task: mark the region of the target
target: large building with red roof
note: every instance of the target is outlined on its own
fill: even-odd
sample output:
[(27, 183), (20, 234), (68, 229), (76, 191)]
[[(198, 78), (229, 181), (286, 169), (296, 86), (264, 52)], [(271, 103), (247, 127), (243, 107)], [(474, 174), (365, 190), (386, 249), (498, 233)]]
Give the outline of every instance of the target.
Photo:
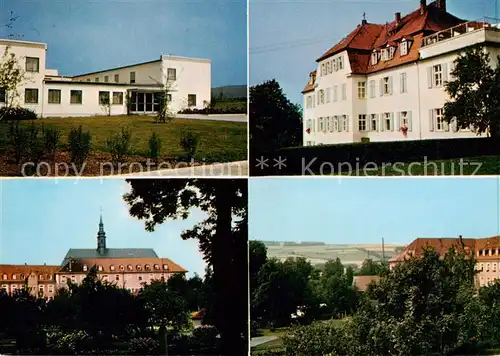
[(168, 258), (160, 258), (153, 249), (127, 249), (107, 248), (106, 243), (106, 236), (101, 216), (97, 238), (97, 246), (93, 249), (69, 249), (60, 265), (0, 265), (0, 288), (10, 293), (26, 285), (32, 294), (50, 299), (54, 297), (58, 289), (67, 287), (69, 282), (78, 284), (83, 281), (90, 269), (95, 268), (98, 278), (126, 289), (134, 293), (138, 293), (145, 283), (149, 283), (153, 280), (166, 280), (174, 274), (179, 273), (184, 274), (188, 271)]
[(500, 279), (500, 236), (493, 236), (495, 237), (481, 238), (418, 238), (413, 241), (402, 251), (389, 260), (389, 267), (391, 271), (399, 264), (410, 258), (416, 257), (417, 258), (421, 256), (426, 248), (431, 248), (440, 254), (442, 258), (452, 247), (456, 250), (463, 250), (466, 254), (474, 253), (476, 261), (476, 284), (479, 286), (485, 286), (497, 279)]
[(364, 20), (349, 34), (317, 59), (317, 69), (309, 74), (309, 81), (303, 90), (304, 124), (304, 145), (310, 145), (378, 141), (413, 140), (442, 138), (475, 137), (474, 128), (461, 129), (455, 122), (448, 123), (443, 121), (443, 107), (448, 98), (443, 85), (452, 78), (454, 59), (472, 45), (483, 44), (493, 60), (499, 55), (500, 30), (497, 25), (488, 23), (486, 19), (479, 21), (466, 21), (447, 12), (445, 0), (438, 0), (428, 4), (424, 0), (420, 0), (420, 5), (415, 11), (403, 16), (397, 11), (391, 21), (384, 24), (373, 24)]

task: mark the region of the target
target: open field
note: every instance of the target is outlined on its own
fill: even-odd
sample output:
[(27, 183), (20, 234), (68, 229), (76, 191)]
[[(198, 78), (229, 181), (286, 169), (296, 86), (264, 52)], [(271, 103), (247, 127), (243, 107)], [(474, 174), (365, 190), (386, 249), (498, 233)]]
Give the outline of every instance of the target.
[[(365, 259), (369, 258), (375, 260), (381, 260), (383, 256), (381, 244), (358, 244), (360, 245), (348, 244), (343, 245), (337, 244), (313, 244), (307, 243), (303, 244), (297, 243), (293, 244), (289, 243), (280, 244), (275, 242), (269, 242), (263, 241), (267, 248), (268, 256), (277, 258), (283, 260), (289, 257), (303, 257), (310, 261), (313, 265), (322, 265), (329, 260), (339, 258), (345, 266), (349, 264), (360, 266)], [(385, 260), (387, 260), (396, 254), (398, 250), (403, 248), (403, 245), (391, 244), (385, 244), (384, 249)]]
[[(106, 153), (105, 141), (112, 135), (119, 132), (122, 128), (128, 128), (132, 134), (133, 150), (134, 155), (145, 155), (148, 149), (148, 140), (153, 131), (159, 135), (162, 141), (162, 157), (172, 158), (183, 157), (185, 153), (179, 143), (183, 129), (199, 134), (199, 145), (195, 160), (210, 162), (228, 162), (246, 160), (247, 156), (247, 125), (243, 122), (231, 122), (227, 121), (175, 119), (168, 123), (155, 123), (155, 118), (150, 116), (99, 116), (95, 117), (48, 118), (36, 120), (35, 125), (43, 125), (47, 127), (58, 127), (61, 131), (61, 148), (65, 150), (68, 134), (72, 127), (82, 126), (84, 131), (91, 131), (93, 154)], [(0, 125), (0, 140), (4, 141), (10, 126), (5, 123)], [(21, 125), (29, 125), (31, 122), (22, 122)]]

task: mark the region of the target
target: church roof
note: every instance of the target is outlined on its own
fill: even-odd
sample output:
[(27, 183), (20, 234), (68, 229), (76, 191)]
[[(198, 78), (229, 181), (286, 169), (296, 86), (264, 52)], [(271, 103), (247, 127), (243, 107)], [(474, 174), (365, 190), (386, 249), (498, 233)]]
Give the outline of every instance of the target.
[(61, 265), (65, 265), (68, 261), (70, 257), (76, 259), (89, 259), (112, 258), (158, 258), (158, 256), (153, 249), (137, 249), (132, 248), (128, 249), (120, 248), (106, 248), (102, 254), (96, 249), (69, 249)]

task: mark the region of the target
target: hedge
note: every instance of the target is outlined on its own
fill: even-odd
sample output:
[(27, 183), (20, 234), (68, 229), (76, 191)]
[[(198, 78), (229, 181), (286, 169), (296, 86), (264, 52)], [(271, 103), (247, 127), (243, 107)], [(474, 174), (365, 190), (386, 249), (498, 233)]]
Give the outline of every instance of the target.
[[(478, 138), (463, 138), (382, 142), (359, 143), (285, 148), (269, 154), (252, 151), (250, 168), (252, 176), (288, 175), (337, 174), (341, 169), (344, 173), (351, 167), (355, 170), (366, 168), (381, 168), (383, 164), (388, 165), (398, 163), (421, 162), (434, 160), (463, 158), (487, 155), (500, 155), (500, 138)], [(262, 157), (267, 159), (265, 167), (256, 166)], [(277, 162), (281, 159), (284, 164), (279, 170)]]
[(232, 108), (215, 108), (193, 109), (186, 109), (179, 112), (179, 114), (198, 114), (202, 115), (217, 114), (244, 114), (248, 113), (246, 107), (234, 107)]

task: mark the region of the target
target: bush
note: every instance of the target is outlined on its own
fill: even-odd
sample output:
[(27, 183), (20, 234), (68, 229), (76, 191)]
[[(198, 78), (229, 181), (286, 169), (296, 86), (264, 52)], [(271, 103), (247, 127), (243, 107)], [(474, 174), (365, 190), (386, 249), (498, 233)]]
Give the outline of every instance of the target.
[(131, 134), (129, 130), (123, 127), (120, 132), (113, 135), (105, 141), (105, 145), (107, 149), (111, 154), (113, 162), (117, 165), (122, 162), (124, 157), (130, 155), (132, 147), (131, 140)]
[(57, 128), (53, 128), (49, 127), (43, 129), (43, 134), (45, 151), (54, 159), (55, 159), (56, 150), (60, 140), (61, 134), (60, 130)]
[(47, 348), (50, 354), (67, 355), (74, 355), (87, 354), (94, 349), (93, 341), (89, 334), (82, 330), (70, 332), (63, 332), (56, 328), (47, 329)]
[(86, 160), (90, 152), (91, 148), (91, 144), (92, 140), (90, 132), (83, 132), (81, 124), (78, 129), (72, 128), (69, 134), (68, 139), (70, 154), (71, 161), (78, 167), (82, 166)]
[(193, 132), (184, 130), (181, 133), (180, 145), (186, 154), (186, 155), (188, 159), (189, 160), (193, 159), (197, 150), (198, 145), (199, 141), (199, 136)]
[(26, 129), (21, 127), (18, 121), (11, 124), (9, 130), (9, 142), (12, 147), (14, 151), (15, 162), (20, 163), (22, 159), (26, 154), (28, 150), (29, 133)]
[(250, 331), (251, 337), (254, 337), (261, 336), (261, 334), (259, 331), (260, 326), (258, 322), (254, 320), (251, 320), (250, 323)]
[(202, 109), (185, 109), (179, 112), (181, 114), (194, 114), (201, 115), (234, 114), (245, 114), (248, 112), (247, 111), (246, 107), (239, 107), (221, 108), (217, 108), (209, 106)]
[(32, 110), (19, 107), (9, 108), (3, 107), (1, 108), (0, 109), (0, 117), (2, 120), (9, 121), (32, 120), (37, 120), (37, 114)]
[(151, 337), (141, 337), (130, 340), (129, 345), (129, 353), (133, 355), (155, 355), (159, 353), (159, 343)]
[(27, 146), (28, 162), (31, 162), (35, 165), (26, 167), (32, 172), (28, 174), (33, 174), (37, 166), (41, 161), (45, 152), (45, 149), (43, 137), (40, 137), (39, 132), (39, 128), (32, 122), (27, 131), (28, 139)]
[(334, 324), (325, 322), (317, 322), (307, 326), (300, 326), (293, 329), (283, 337), (283, 344), (286, 351), (286, 355), (295, 356), (324, 355), (345, 355), (346, 353), (343, 346), (343, 336), (342, 329), (337, 328)]
[(217, 336), (219, 333), (216, 327), (214, 326), (207, 325), (204, 325), (194, 328), (192, 333), (196, 343), (202, 345), (212, 345), (216, 344)]
[(161, 152), (161, 147), (162, 143), (160, 137), (155, 133), (157, 132), (153, 132), (149, 139), (148, 144), (149, 145), (148, 152), (148, 157), (155, 162), (157, 162)]
[(371, 163), (366, 167), (373, 168), (374, 164), (381, 168), (382, 164), (401, 162), (420, 162), (434, 160), (449, 159), (487, 155), (500, 155), (500, 138), (454, 138), (446, 139), (383, 142), (359, 143), (315, 146), (309, 147), (298, 147), (281, 149), (276, 152), (264, 152), (252, 151), (252, 161), (263, 156), (269, 159), (281, 157), (282, 162), (286, 158), (286, 167), (277, 168), (272, 165), (264, 169), (252, 167), (257, 175), (294, 175), (311, 174), (306, 168), (311, 170), (315, 174), (330, 174), (333, 167), (335, 174), (341, 168), (345, 171), (349, 164), (354, 170), (357, 166), (362, 169), (366, 164)]

